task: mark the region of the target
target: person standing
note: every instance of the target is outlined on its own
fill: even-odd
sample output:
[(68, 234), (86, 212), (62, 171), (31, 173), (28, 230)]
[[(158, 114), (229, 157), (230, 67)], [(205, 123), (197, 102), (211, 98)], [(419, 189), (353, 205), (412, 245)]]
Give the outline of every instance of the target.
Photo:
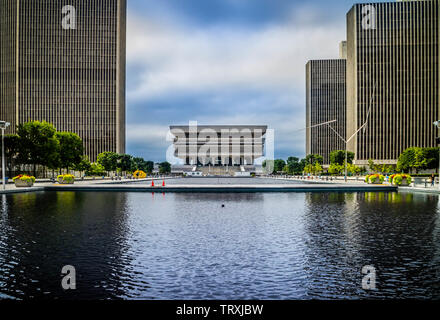
[(435, 181), (435, 175), (436, 174), (432, 173), (431, 178), (431, 187), (434, 187)]

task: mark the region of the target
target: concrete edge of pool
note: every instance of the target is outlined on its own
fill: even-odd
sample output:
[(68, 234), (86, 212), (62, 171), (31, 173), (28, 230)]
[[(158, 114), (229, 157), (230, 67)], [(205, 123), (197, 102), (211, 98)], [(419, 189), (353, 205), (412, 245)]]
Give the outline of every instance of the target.
[(373, 186), (367, 185), (363, 186), (323, 185), (289, 185), (285, 186), (275, 185), (230, 185), (226, 186), (206, 185), (189, 185), (158, 187), (142, 186), (124, 185), (100, 185), (86, 186), (64, 185), (54, 185), (52, 186), (47, 186), (24, 191), (22, 192), (41, 191), (73, 191), (106, 192), (154, 192), (161, 193), (165, 192), (172, 193), (203, 193), (207, 192), (216, 193), (239, 192), (243, 193), (264, 192), (395, 192), (399, 188), (392, 186), (383, 186), (379, 185)]

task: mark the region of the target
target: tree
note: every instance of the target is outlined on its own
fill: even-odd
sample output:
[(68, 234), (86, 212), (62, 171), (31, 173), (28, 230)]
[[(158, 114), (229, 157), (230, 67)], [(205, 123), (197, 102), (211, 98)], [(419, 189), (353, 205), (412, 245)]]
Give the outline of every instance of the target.
[(59, 160), (59, 151), (60, 147), (58, 139), (55, 136), (56, 130), (53, 125), (46, 122), (33, 121), (18, 125), (17, 129), (17, 133), (20, 138), (20, 144), (18, 158), (20, 163), (33, 165), (33, 174), (36, 175), (36, 166), (41, 165), (50, 167), (55, 165)]
[(152, 161), (145, 161), (144, 164), (144, 170), (142, 170), (149, 174), (151, 174), (153, 172), (154, 168), (154, 162)]
[(98, 155), (97, 162), (99, 164), (104, 168), (107, 173), (111, 171), (115, 171), (117, 167), (118, 158), (118, 154), (117, 154), (113, 152), (103, 152)]
[(12, 170), (15, 166), (17, 158), (19, 152), (20, 142), (20, 138), (18, 135), (12, 134), (10, 135), (5, 135), (4, 144), (5, 142), (5, 147), (6, 167), (9, 172), (9, 177), (13, 176), (12, 175)]
[(280, 172), (282, 172), (284, 167), (286, 164), (286, 162), (284, 160), (280, 159), (276, 159), (274, 162), (274, 171), (275, 173)]
[(328, 172), (333, 175), (337, 175), (342, 174), (343, 171), (344, 173), (344, 166), (339, 164), (333, 163), (329, 166)]
[(140, 157), (136, 157), (132, 159), (133, 167), (133, 171), (138, 170), (140, 170), (150, 174), (153, 172), (154, 166), (154, 162), (150, 161), (146, 161), (142, 158)]
[(310, 164), (313, 165), (317, 162), (322, 165), (323, 163), (323, 157), (321, 155), (317, 154), (310, 154), (305, 157), (306, 164)]
[(433, 147), (429, 148), (425, 148), (426, 166), (427, 169), (434, 169), (438, 170), (439, 164), (439, 151), (440, 151), (438, 147)]
[[(345, 150), (335, 150), (330, 153), (330, 163), (333, 164), (344, 165), (345, 161)], [(347, 154), (347, 162), (348, 164), (352, 164), (355, 154), (352, 152), (348, 151)]]
[(439, 148), (426, 148), (413, 147), (405, 149), (400, 155), (397, 164), (397, 172), (409, 172), (414, 168), (417, 172), (422, 169), (437, 169), (438, 165), (439, 157)]
[(100, 176), (104, 175), (106, 170), (105, 169), (103, 166), (98, 163), (92, 163), (90, 166), (90, 167), (86, 172), (87, 175), (90, 176)]
[(130, 171), (134, 168), (134, 164), (132, 156), (127, 154), (120, 154), (119, 156), (118, 154), (117, 167), (117, 168), (124, 172)]
[(132, 160), (133, 168), (134, 170), (132, 171), (140, 170), (145, 171), (144, 169), (144, 165), (145, 161), (142, 157), (133, 157)]
[(166, 173), (170, 173), (171, 171), (171, 164), (167, 162), (163, 162), (159, 164), (159, 173), (163, 174)]
[[(354, 175), (359, 173), (361, 172), (361, 168), (356, 166), (356, 165), (349, 163), (347, 165), (347, 173)], [(345, 170), (345, 168), (346, 167), (342, 166), (343, 170)]]
[(303, 158), (300, 162), (299, 158), (295, 157), (289, 157), (287, 161), (287, 173), (292, 174), (300, 174), (303, 172), (305, 165), (305, 161)]
[(88, 156), (83, 155), (85, 156), (81, 156), (81, 159), (79, 163), (78, 163), (74, 166), (75, 170), (76, 170), (80, 172), (85, 172), (90, 171), (91, 167), (91, 164), (88, 157)]
[(70, 132), (58, 132), (54, 135), (59, 142), (60, 149), (59, 154), (59, 160), (60, 168), (64, 168), (68, 171), (70, 167), (72, 167), (80, 163), (82, 159), (83, 151), (83, 143), (81, 138), (77, 134)]
[(320, 163), (317, 161), (316, 163), (315, 161), (314, 170), (314, 174), (320, 174), (323, 170), (323, 169)]

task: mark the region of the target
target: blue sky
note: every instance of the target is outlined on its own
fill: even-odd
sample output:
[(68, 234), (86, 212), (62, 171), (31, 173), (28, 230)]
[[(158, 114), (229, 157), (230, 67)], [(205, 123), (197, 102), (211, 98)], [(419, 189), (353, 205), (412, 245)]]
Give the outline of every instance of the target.
[(266, 125), (275, 130), (275, 158), (286, 158), (290, 156), (305, 156), (305, 136), (302, 130), (305, 124), (305, 65), (308, 60), (338, 58), (338, 43), (345, 38), (345, 14), (354, 4), (350, 1), (221, 0), (128, 0), (127, 55), (127, 152), (154, 161), (164, 161), (170, 142), (165, 137), (170, 124), (186, 124), (190, 121), (197, 121), (201, 124), (245, 124)]

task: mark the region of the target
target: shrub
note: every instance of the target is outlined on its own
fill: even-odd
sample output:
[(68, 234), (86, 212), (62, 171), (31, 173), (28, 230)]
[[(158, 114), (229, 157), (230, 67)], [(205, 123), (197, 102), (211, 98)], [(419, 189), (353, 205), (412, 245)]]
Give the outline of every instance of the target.
[(379, 181), (381, 183), (383, 183), (385, 179), (386, 178), (382, 175), (378, 174), (374, 174), (367, 177), (369, 177), (369, 182), (371, 183), (375, 183)]
[(407, 180), (406, 181), (409, 185), (412, 181), (412, 179), (410, 175), (406, 174), (394, 174), (396, 175), (392, 175), (390, 181), (392, 183), (399, 186), (402, 185), (403, 180)]
[(17, 180), (25, 181), (27, 182), (32, 181), (32, 183), (35, 183), (35, 178), (34, 176), (30, 176), (21, 174), (13, 178), (14, 183)]
[(74, 182), (75, 178), (74, 176), (69, 174), (64, 174), (66, 175), (59, 175), (57, 176), (57, 180), (63, 179), (61, 180), (64, 182), (70, 183)]

